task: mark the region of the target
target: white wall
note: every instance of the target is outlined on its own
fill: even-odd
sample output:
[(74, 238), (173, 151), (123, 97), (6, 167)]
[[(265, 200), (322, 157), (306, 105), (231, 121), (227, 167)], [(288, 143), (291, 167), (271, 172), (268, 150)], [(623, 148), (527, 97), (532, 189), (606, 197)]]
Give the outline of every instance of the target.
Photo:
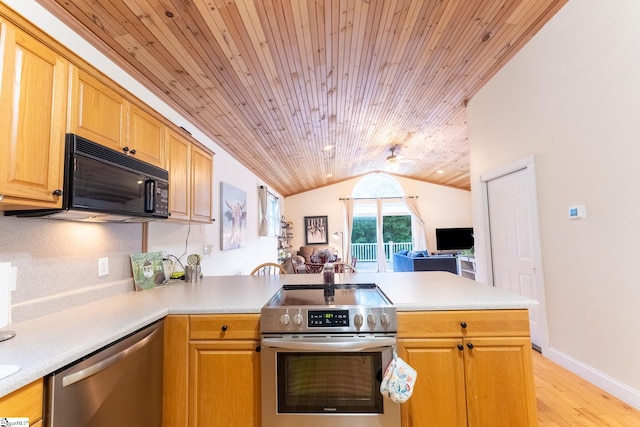
[[(637, 174), (640, 151), (640, 119), (637, 103), (640, 98), (640, 2), (633, 0), (572, 0), (468, 104), (474, 222), (479, 225), (481, 205), (478, 176), (531, 154), (535, 155), (550, 345), (549, 356), (640, 408), (640, 370), (637, 365), (637, 356), (640, 352), (640, 336), (637, 325), (640, 285), (633, 255), (640, 239), (640, 227), (635, 213), (640, 209), (640, 179)], [(586, 204), (587, 218), (581, 221), (569, 221), (567, 207), (575, 204)]]
[[(140, 224), (105, 224), (101, 225), (57, 222), (38, 219), (0, 218), (0, 262), (11, 262), (18, 267), (17, 291), (13, 293), (12, 313), (15, 324), (117, 293), (133, 290), (129, 253), (140, 252), (142, 245), (142, 229)], [(149, 225), (149, 250), (166, 250), (177, 256), (195, 253), (202, 254), (204, 245), (213, 245), (213, 254), (203, 260), (203, 272), (207, 275), (247, 274), (260, 262), (277, 260), (277, 237), (258, 237), (258, 204), (257, 188), (264, 183), (185, 119), (59, 21), (33, 0), (0, 0), (40, 28), (171, 121), (189, 130), (197, 140), (215, 152), (214, 162), (213, 211), (215, 222), (210, 225), (186, 225), (157, 222)], [(248, 235), (246, 248), (220, 252), (219, 232), (220, 228), (220, 182), (226, 182), (247, 192), (248, 208)], [(97, 257), (109, 256), (110, 274), (104, 277), (97, 277)]]
[[(471, 196), (469, 191), (461, 190), (400, 177), (394, 177), (401, 185), (406, 196), (418, 196), (418, 207), (426, 226), (427, 236), (427, 246), (430, 251), (435, 251), (436, 245), (434, 228), (459, 227), (466, 227), (472, 225), (471, 206)], [(330, 238), (334, 232), (343, 230), (343, 210), (340, 198), (351, 197), (353, 189), (360, 178), (356, 178), (286, 198), (286, 208), (285, 212), (286, 219), (294, 223), (292, 245), (295, 250), (305, 244), (304, 223), (304, 216), (328, 216), (328, 230)], [(329, 238), (329, 244), (337, 249), (340, 247), (340, 241)]]

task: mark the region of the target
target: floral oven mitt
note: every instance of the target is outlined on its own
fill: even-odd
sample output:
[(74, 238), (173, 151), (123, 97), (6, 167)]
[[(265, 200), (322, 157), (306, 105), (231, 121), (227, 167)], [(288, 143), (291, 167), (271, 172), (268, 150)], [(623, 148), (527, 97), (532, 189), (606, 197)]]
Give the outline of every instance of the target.
[(399, 358), (394, 349), (393, 358), (386, 370), (380, 386), (380, 391), (382, 395), (397, 403), (404, 403), (411, 397), (417, 376), (417, 372), (403, 360)]

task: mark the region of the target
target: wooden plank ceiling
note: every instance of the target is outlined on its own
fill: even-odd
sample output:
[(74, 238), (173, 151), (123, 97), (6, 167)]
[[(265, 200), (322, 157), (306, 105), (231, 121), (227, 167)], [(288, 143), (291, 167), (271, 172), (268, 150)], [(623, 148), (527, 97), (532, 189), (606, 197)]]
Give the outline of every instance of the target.
[(385, 171), (392, 146), (403, 157), (394, 173), (414, 179), (469, 190), (469, 157), (465, 111), (466, 103), (568, 0), (133, 0), (37, 0), (194, 123), (213, 140), (283, 196), (292, 195), (374, 171)]

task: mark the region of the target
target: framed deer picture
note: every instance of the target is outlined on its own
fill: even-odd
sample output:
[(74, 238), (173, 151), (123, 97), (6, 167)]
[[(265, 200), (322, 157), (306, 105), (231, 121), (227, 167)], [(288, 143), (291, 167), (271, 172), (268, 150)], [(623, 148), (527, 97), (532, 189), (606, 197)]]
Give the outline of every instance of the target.
[(327, 220), (327, 216), (304, 216), (305, 232), (305, 239), (306, 245), (315, 244), (328, 244)]
[(247, 193), (227, 183), (221, 182), (221, 250), (226, 250), (246, 247), (247, 231)]

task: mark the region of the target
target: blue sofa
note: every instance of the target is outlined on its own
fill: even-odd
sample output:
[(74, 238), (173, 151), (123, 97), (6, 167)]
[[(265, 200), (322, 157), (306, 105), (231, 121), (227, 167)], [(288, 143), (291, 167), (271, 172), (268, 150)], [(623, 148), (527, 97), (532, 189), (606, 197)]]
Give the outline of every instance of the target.
[(447, 271), (457, 275), (457, 263), (456, 258), (452, 255), (431, 255), (426, 251), (408, 251), (404, 250), (393, 254), (393, 264), (394, 272), (421, 271)]

